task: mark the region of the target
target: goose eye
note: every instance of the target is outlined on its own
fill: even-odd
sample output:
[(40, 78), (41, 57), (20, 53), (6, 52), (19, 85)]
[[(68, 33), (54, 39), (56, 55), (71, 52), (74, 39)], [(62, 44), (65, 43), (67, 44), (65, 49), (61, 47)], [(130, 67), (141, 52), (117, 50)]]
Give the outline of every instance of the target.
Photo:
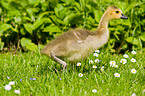
[(119, 13), (119, 11), (116, 11), (116, 13)]

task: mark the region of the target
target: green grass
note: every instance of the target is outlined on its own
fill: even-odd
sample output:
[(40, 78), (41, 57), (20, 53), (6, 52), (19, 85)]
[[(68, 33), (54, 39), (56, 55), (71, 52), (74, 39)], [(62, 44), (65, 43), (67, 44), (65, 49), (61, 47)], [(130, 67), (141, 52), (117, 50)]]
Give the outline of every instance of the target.
[[(145, 95), (145, 93), (141, 92), (145, 89), (145, 68), (144, 70), (145, 64), (145, 53), (138, 53), (134, 55), (130, 54), (132, 53), (126, 53), (130, 56), (127, 59), (127, 64), (122, 64), (121, 65), (120, 60), (125, 57), (119, 54), (112, 54), (105, 52), (100, 52), (99, 57), (95, 57), (91, 56), (86, 60), (81, 62), (83, 64), (80, 66), (76, 66), (76, 64), (72, 65), (68, 65), (67, 72), (63, 72), (60, 65), (49, 59), (48, 57), (33, 53), (29, 52), (30, 53), (20, 53), (14, 54), (10, 53), (0, 54), (0, 96), (12, 96), (16, 95), (18, 94), (14, 93), (15, 88), (20, 90), (20, 95), (23, 96), (30, 96), (31, 93), (34, 96), (87, 96), (131, 96), (134, 92), (137, 96), (141, 96)], [(5, 90), (3, 86), (7, 85), (10, 81), (14, 81), (17, 83), (14, 85), (12, 85), (12, 89), (8, 91), (9, 90)], [(93, 64), (89, 64), (88, 61), (91, 60), (96, 60), (94, 59), (98, 58), (102, 61), (99, 64), (95, 63)], [(116, 61), (118, 68), (111, 67), (109, 63), (111, 61)], [(131, 73), (131, 69), (136, 69), (137, 73), (135, 74)], [(130, 62), (131, 58), (135, 58), (138, 62)], [(121, 75), (118, 78), (114, 76), (114, 73), (118, 73)], [(100, 71), (100, 66), (104, 66), (105, 67), (103, 72)], [(98, 68), (93, 70), (92, 66), (97, 64)], [(78, 75), (79, 73), (83, 73), (83, 77), (79, 77)], [(95, 93), (91, 92), (94, 88), (98, 91)], [(36, 80), (30, 80), (30, 78), (36, 78)], [(8, 79), (7, 76), (11, 78)], [(22, 81), (19, 80), (22, 79)], [(56, 71), (57, 68), (57, 73)]]

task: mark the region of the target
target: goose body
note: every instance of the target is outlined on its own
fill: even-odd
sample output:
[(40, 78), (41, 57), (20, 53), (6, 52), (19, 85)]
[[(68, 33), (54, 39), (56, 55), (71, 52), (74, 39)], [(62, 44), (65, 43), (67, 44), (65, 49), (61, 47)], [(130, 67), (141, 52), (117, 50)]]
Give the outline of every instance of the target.
[(74, 62), (79, 61), (83, 59), (84, 59), (91, 54), (97, 49), (106, 44), (109, 38), (108, 22), (111, 20), (116, 19), (127, 19), (127, 18), (118, 7), (114, 6), (110, 6), (103, 15), (99, 23), (99, 24), (98, 28), (94, 31), (91, 31), (83, 29), (72, 29), (59, 36), (59, 37), (53, 40), (41, 50), (41, 53), (48, 56), (52, 58), (59, 63), (65, 66), (67, 65), (65, 61)]

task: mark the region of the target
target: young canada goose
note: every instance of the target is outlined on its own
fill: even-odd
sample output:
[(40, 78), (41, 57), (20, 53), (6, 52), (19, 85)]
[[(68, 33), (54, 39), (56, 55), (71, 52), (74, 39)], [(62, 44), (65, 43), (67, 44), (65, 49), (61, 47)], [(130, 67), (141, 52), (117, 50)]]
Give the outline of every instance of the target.
[(48, 56), (52, 58), (56, 61), (61, 64), (65, 67), (67, 66), (67, 63), (64, 61), (74, 62), (79, 61), (85, 58), (89, 55), (91, 54), (97, 49), (104, 45), (108, 41), (109, 37), (108, 23), (110, 20), (117, 19), (128, 19), (117, 6), (110, 6), (103, 15), (99, 23), (99, 25), (95, 31), (91, 31), (83, 29), (73, 29), (68, 31), (61, 35), (57, 38), (50, 42), (49, 44), (45, 46), (45, 48), (41, 50), (41, 53)]

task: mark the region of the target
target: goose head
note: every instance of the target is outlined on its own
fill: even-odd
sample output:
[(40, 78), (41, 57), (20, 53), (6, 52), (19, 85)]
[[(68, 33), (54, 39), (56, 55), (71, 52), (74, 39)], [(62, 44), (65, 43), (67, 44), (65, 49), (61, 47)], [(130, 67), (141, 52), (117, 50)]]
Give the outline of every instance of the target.
[(108, 7), (107, 11), (106, 11), (108, 14), (108, 18), (109, 20), (120, 19), (128, 19), (123, 13), (119, 7), (118, 9), (118, 7), (113, 5), (113, 6)]

